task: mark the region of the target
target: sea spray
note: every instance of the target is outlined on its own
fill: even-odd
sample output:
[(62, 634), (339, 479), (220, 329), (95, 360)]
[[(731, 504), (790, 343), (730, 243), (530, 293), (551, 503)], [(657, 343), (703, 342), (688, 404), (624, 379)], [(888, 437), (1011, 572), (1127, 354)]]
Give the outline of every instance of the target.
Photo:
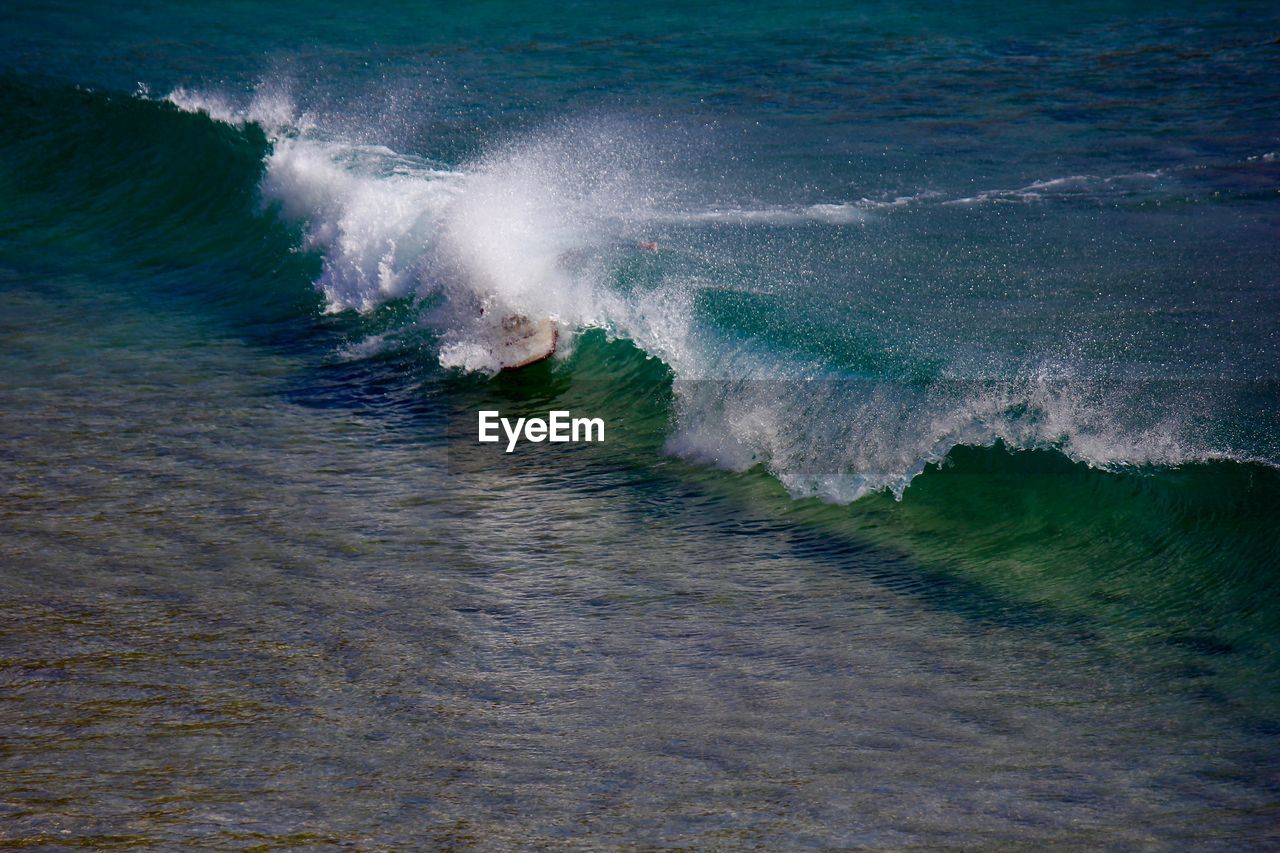
[[(573, 356), (576, 335), (592, 328), (629, 341), (667, 365), (676, 381), (668, 453), (738, 471), (762, 465), (796, 497), (814, 496), (844, 504), (879, 490), (901, 495), (926, 466), (942, 463), (954, 447), (1000, 444), (1017, 449), (1049, 448), (1097, 467), (1172, 465), (1216, 459), (1269, 460), (1268, 455), (1235, 444), (1216, 427), (1215, 413), (1230, 406), (1229, 393), (1204, 382), (1170, 395), (1143, 381), (1117, 381), (1086, 358), (1047, 353), (973, 382), (961, 362), (931, 366), (923, 373), (897, 357), (874, 356), (875, 371), (854, 370), (748, 329), (779, 327), (791, 300), (821, 260), (811, 229), (869, 228), (874, 211), (936, 203), (943, 210), (970, 199), (924, 190), (886, 202), (749, 206), (717, 204), (690, 193), (639, 128), (611, 119), (562, 121), (510, 140), (456, 167), (346, 138), (298, 108), (276, 87), (264, 87), (244, 109), (223, 98), (179, 89), (169, 101), (231, 123), (256, 122), (272, 140), (260, 188), (264, 201), (303, 226), (304, 248), (321, 254), (323, 269), (317, 284), (330, 311), (370, 311), (392, 300), (409, 299), (421, 305), (412, 322), (434, 335), (436, 358), (443, 367), (490, 374), (498, 370), (492, 347), (493, 318), (516, 314), (554, 319), (563, 330), (560, 360)], [(1111, 179), (1084, 175), (1031, 182), (1023, 200), (1117, 183)], [(709, 308), (735, 294), (759, 298), (751, 308), (719, 315)], [(344, 348), (346, 355), (378, 351), (388, 334), (378, 331), (366, 344)], [(892, 329), (871, 327), (872, 335), (887, 337)], [(655, 256), (638, 275), (644, 254)]]

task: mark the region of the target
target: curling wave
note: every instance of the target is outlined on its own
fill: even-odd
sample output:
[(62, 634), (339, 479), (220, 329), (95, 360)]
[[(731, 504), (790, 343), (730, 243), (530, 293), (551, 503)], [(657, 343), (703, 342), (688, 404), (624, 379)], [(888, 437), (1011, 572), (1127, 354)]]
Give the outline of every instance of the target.
[[(950, 205), (1035, 198), (1145, 180), (1151, 176), (1068, 177), (956, 199), (928, 191), (875, 203), (747, 206), (699, 204), (643, 136), (619, 121), (576, 122), (519, 138), (461, 166), (450, 166), (347, 137), (300, 111), (280, 94), (261, 93), (243, 108), (217, 97), (178, 89), (167, 101), (226, 123), (258, 125), (270, 141), (260, 188), (264, 201), (304, 227), (304, 245), (324, 258), (318, 285), (330, 312), (368, 312), (389, 301), (409, 299), (420, 306), (411, 323), (433, 335), (440, 366), (490, 374), (497, 372), (486, 315), (514, 313), (553, 318), (567, 334), (559, 358), (570, 359), (583, 330), (602, 329), (607, 339), (625, 339), (667, 366), (676, 383), (667, 451), (736, 471), (762, 465), (794, 495), (845, 503), (882, 490), (900, 497), (916, 476), (959, 446), (1000, 444), (1015, 449), (1052, 449), (1095, 467), (1169, 466), (1223, 459), (1275, 465), (1276, 456), (1266, 408), (1240, 412), (1238, 389), (1201, 384), (1186, 393), (1166, 394), (1159, 383), (1108, 380), (1046, 355), (1017, 367), (1012, 378), (962, 382), (944, 365), (914, 379), (906, 363), (869, 375), (785, 346), (751, 328), (774, 321), (755, 314), (718, 316), (708, 305), (716, 292), (787, 294), (806, 273), (803, 253), (769, 269), (770, 281), (741, 274), (753, 251), (763, 255), (792, 245), (790, 236), (732, 255), (734, 243), (707, 239), (705, 233), (779, 225), (780, 233), (863, 224), (877, 210), (934, 202)], [(1240, 416), (1262, 421), (1261, 442), (1242, 440), (1227, 427)], [(362, 358), (395, 337), (383, 331), (343, 351), (346, 358)]]

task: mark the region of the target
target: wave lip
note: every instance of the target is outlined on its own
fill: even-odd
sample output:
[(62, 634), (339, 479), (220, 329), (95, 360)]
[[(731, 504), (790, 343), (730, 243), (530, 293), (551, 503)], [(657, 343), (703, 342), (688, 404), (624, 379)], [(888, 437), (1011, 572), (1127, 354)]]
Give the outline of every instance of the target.
[(178, 88), (164, 99), (184, 111), (202, 113), (217, 121), (238, 126), (253, 123), (262, 128), (270, 144), (260, 191), (265, 205), (276, 205), (286, 218), (304, 225), (303, 250), (320, 252), (324, 268), (317, 286), (324, 294), (328, 312), (351, 310), (366, 312), (387, 301), (419, 292), (433, 242), (450, 202), (458, 195), (466, 176), (423, 159), (400, 154), (383, 145), (369, 144), (324, 131), (313, 117), (301, 111), (281, 88), (263, 86), (245, 106), (223, 95)]
[[(1235, 449), (1213, 429), (1214, 420), (1224, 400), (1221, 384), (1142, 380), (1110, 381), (1040, 377), (1014, 380), (940, 380), (924, 383), (842, 379), (675, 382), (675, 426), (666, 450), (684, 458), (736, 471), (762, 466), (796, 497), (815, 497), (846, 504), (874, 492), (887, 491), (901, 499), (912, 480), (932, 464), (942, 464), (954, 447), (1003, 445), (1014, 450), (1054, 449), (1072, 460), (1100, 469), (1174, 467), (1191, 463), (1224, 460), (1280, 466), (1280, 460)], [(1237, 398), (1243, 389), (1234, 388), (1224, 393)]]
[[(217, 93), (177, 87), (162, 99), (185, 112), (203, 114), (216, 121), (235, 126), (243, 126), (251, 123), (259, 125), (270, 136), (278, 136), (290, 129), (305, 128), (309, 122), (306, 116), (300, 116), (290, 96), (282, 89), (271, 87), (261, 87), (246, 105), (237, 104), (233, 98)], [(141, 97), (149, 97), (149, 90), (143, 85), (137, 94)]]

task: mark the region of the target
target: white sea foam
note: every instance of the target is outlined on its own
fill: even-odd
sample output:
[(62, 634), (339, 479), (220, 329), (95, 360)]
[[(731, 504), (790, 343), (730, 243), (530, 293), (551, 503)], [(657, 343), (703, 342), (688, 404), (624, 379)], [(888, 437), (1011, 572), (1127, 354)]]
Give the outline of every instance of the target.
[(982, 191), (974, 195), (942, 202), (948, 205), (969, 205), (987, 203), (1022, 203), (1039, 200), (1050, 194), (1062, 194), (1070, 190), (1079, 191), (1101, 180), (1098, 176), (1086, 175), (1071, 176), (1035, 181), (1025, 186), (1014, 189), (995, 189)]
[(323, 252), (324, 270), (318, 285), (325, 293), (329, 311), (354, 310), (367, 311), (387, 300), (410, 295), (423, 289), (423, 275), (450, 205), (462, 194), (467, 176), (380, 148), (304, 137), (285, 137), (275, 140), (262, 185), (263, 197), (279, 203), (286, 217), (306, 223), (306, 248)]
[(928, 190), (905, 195), (897, 195), (891, 198), (876, 199), (864, 198), (858, 202), (859, 207), (869, 210), (882, 210), (906, 207), (920, 203), (933, 201), (943, 197), (943, 193), (933, 190)]
[(820, 203), (811, 205), (791, 207), (781, 206), (767, 206), (756, 208), (713, 208), (676, 213), (654, 215), (653, 220), (692, 223), (703, 222), (748, 225), (787, 225), (810, 222), (838, 225), (851, 224), (865, 221), (866, 213), (860, 206), (846, 203)]

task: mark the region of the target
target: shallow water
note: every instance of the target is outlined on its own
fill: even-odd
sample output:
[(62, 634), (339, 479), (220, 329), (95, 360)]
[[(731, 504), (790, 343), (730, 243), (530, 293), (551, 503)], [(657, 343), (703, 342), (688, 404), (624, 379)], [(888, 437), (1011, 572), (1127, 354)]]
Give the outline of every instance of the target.
[[(0, 839), (53, 844), (990, 846), (1039, 844), (1259, 848), (1275, 845), (1280, 776), (1277, 349), (1277, 162), (1274, 12), (1264, 5), (1049, 8), (892, 11), (586, 10), (552, 15), (536, 5), (490, 4), (455, 14), (224, 3), (192, 10), (11, 6), (0, 44), (0, 700)], [(561, 319), (566, 343), (552, 362), (493, 377), (475, 307), (484, 302)], [(519, 415), (561, 408), (606, 419), (604, 444), (522, 447), (510, 456), (471, 441), (477, 409)]]

